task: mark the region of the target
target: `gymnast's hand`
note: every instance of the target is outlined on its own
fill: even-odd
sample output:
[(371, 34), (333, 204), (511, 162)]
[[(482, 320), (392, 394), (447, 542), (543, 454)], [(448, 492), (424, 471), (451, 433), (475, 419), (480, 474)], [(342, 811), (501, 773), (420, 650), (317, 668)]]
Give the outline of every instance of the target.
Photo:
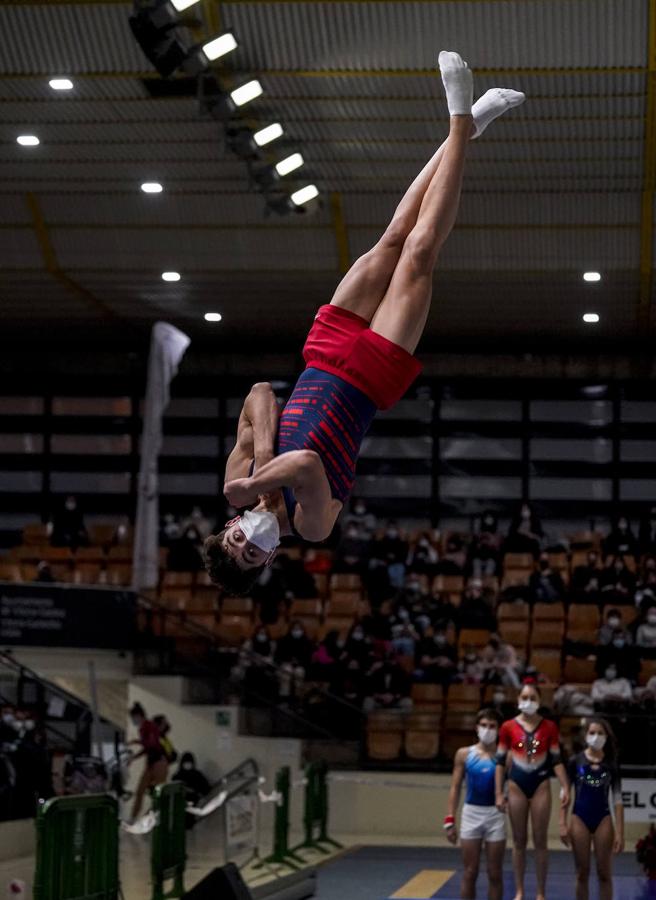
[(257, 501), (258, 497), (257, 487), (254, 487), (252, 478), (240, 478), (227, 482), (224, 486), (224, 495), (230, 504), (238, 509), (248, 506)]

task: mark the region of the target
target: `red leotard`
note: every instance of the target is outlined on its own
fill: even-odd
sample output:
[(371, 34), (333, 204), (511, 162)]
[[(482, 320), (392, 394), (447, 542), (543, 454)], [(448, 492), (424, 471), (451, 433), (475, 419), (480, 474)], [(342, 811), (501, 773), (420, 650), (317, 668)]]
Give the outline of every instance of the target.
[(497, 764), (505, 765), (508, 752), (511, 760), (508, 778), (517, 784), (530, 800), (541, 782), (550, 777), (554, 764), (560, 761), (559, 732), (555, 723), (543, 718), (532, 732), (526, 730), (516, 718), (503, 723), (500, 729), (497, 754)]

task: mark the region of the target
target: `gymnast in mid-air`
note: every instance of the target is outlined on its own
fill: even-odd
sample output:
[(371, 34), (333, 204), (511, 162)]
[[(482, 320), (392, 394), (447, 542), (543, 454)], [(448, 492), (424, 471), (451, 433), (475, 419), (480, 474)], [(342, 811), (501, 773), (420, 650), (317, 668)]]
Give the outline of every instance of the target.
[(414, 354), (424, 329), (431, 304), (433, 275), (440, 249), (452, 230), (458, 212), (468, 141), (479, 137), (494, 119), (525, 100), (522, 92), (493, 87), (473, 104), (473, 74), (457, 52), (441, 51), (439, 65), (450, 117), (449, 135), (410, 186), (377, 244), (355, 262), (338, 286), (330, 303), (319, 308), (302, 351), (306, 366), (281, 414), (269, 383), (255, 384), (246, 399), (239, 419), (236, 444), (226, 463), (224, 494), (231, 505), (246, 512), (226, 523), (221, 533), (208, 537), (203, 551), (211, 579), (229, 592), (247, 593), (274, 555), (281, 536), (293, 534), (313, 543), (327, 538), (353, 486), (360, 445), (377, 410), (390, 409), (404, 394), (422, 369)]

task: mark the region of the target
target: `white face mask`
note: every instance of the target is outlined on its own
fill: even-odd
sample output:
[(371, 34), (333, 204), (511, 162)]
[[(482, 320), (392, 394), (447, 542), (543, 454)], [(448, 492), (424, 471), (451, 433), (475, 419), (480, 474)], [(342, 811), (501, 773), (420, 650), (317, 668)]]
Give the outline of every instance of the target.
[(596, 750), (600, 750), (604, 747), (607, 740), (606, 736), (602, 734), (594, 733), (596, 734), (588, 734), (586, 737), (586, 742), (588, 746), (592, 749)]
[(497, 739), (497, 729), (495, 728), (483, 726), (477, 726), (477, 734), (480, 742), (487, 746), (495, 743)]
[(264, 510), (246, 511), (239, 520), (239, 525), (247, 540), (263, 551), (269, 553), (273, 552), (280, 543), (280, 529), (278, 519), (274, 514)]
[(528, 700), (520, 700), (518, 704), (518, 709), (522, 712), (528, 715), (532, 715), (535, 714), (539, 706), (538, 701)]

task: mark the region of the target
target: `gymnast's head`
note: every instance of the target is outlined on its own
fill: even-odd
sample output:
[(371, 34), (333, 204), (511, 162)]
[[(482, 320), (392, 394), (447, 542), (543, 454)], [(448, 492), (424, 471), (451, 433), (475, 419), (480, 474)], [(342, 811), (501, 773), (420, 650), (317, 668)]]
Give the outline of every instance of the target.
[(250, 592), (264, 569), (273, 562), (280, 539), (280, 530), (277, 516), (265, 509), (259, 508), (247, 511), (227, 522), (222, 531), (207, 538), (203, 548), (203, 556), (206, 568), (212, 581), (221, 587), (228, 593), (235, 595), (245, 595)]

